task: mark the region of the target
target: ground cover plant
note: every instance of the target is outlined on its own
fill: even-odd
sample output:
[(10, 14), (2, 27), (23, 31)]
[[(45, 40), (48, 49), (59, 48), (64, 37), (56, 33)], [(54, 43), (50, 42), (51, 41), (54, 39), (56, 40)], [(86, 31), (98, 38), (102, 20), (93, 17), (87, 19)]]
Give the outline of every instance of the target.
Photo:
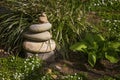
[[(0, 80), (52, 80), (57, 78), (53, 76), (56, 76), (55, 73), (48, 71), (43, 71), (44, 69), (42, 63), (43, 63), (40, 59), (36, 57), (32, 57), (25, 59), (20, 58), (18, 57), (10, 56), (6, 58), (1, 58), (0, 61), (0, 67), (1, 65), (0, 72)], [(71, 80), (69, 79), (76, 80), (85, 80), (87, 79), (85, 75), (81, 74), (75, 74), (73, 75), (64, 75), (64, 77), (60, 77), (57, 79), (64, 80)]]
[[(56, 50), (57, 49), (59, 53), (62, 53), (62, 57), (66, 59), (70, 58), (71, 60), (70, 56), (73, 56), (74, 51), (78, 54), (83, 54), (84, 58), (76, 62), (82, 63), (83, 59), (87, 60), (86, 64), (89, 63), (89, 69), (92, 70), (96, 69), (97, 71), (96, 66), (100, 60), (105, 60), (104, 65), (102, 68), (107, 70), (110, 72), (115, 71), (113, 70), (117, 68), (117, 70), (118, 76), (114, 75), (106, 75), (97, 80), (119, 80), (119, 65), (115, 65), (119, 64), (120, 56), (120, 20), (120, 8), (119, 10), (120, 5), (120, 1), (118, 0), (82, 0), (78, 1), (72, 0), (66, 0), (65, 2), (62, 0), (56, 0), (58, 1), (52, 0), (45, 0), (47, 1), (41, 0), (28, 0), (30, 1), (22, 0), (1, 0), (0, 3), (0, 7), (2, 8), (0, 12), (0, 47), (4, 48), (8, 53), (12, 54), (16, 54), (17, 57), (4, 58), (0, 59), (0, 67), (1, 65), (0, 72), (1, 72), (0, 79), (3, 80), (30, 80), (30, 78), (33, 80), (52, 80), (54, 79), (53, 75), (46, 73), (42, 73), (41, 71), (42, 65), (39, 59), (35, 58), (22, 59), (17, 56), (20, 53), (22, 53), (22, 44), (23, 40), (22, 33), (27, 30), (30, 25), (36, 23), (38, 23), (38, 19), (37, 19), (40, 13), (45, 11), (48, 16), (49, 21), (51, 22), (53, 27), (52, 26), (51, 33), (53, 34), (53, 38), (56, 40), (57, 46)], [(67, 80), (87, 80), (89, 75), (85, 76), (82, 72), (82, 74), (76, 74), (68, 75), (64, 77), (60, 78), (60, 79)], [(110, 69), (107, 69), (106, 65), (106, 61), (110, 61), (107, 63), (112, 64), (113, 67), (109, 66)], [(75, 61), (77, 57), (81, 57), (82, 56), (78, 56), (74, 58)], [(97, 68), (101, 69), (101, 64)], [(39, 67), (35, 66), (39, 65)], [(90, 72), (88, 69), (88, 73)], [(79, 67), (81, 67), (80, 64)], [(33, 65), (30, 64), (32, 63)], [(60, 75), (62, 74), (57, 74)]]
[[(29, 73), (36, 69), (41, 68), (42, 64), (42, 61), (40, 59), (33, 57), (32, 59), (32, 57), (27, 59), (23, 59), (18, 57), (11, 56), (7, 58), (1, 58), (0, 61), (0, 67), (1, 65), (0, 72), (0, 80), (24, 80), (26, 76), (27, 77), (29, 74)], [(30, 75), (35, 75), (38, 73), (34, 74), (34, 73)], [(35, 78), (38, 76), (34, 77)]]

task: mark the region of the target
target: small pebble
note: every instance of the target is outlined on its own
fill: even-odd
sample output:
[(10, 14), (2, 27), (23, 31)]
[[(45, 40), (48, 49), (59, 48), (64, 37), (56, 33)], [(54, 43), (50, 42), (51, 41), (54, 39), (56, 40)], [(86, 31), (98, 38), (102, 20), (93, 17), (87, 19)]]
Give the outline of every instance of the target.
[(41, 23), (45, 23), (49, 22), (45, 13), (42, 13), (40, 17), (39, 18), (39, 22)]

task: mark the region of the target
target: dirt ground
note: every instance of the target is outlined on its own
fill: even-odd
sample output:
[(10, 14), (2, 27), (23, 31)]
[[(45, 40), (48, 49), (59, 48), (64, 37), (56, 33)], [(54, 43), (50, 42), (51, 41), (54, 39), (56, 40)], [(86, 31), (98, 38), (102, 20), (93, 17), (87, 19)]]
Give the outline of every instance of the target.
[(49, 64), (49, 68), (50, 67), (58, 71), (62, 74), (69, 74), (82, 73), (87, 74), (88, 79), (91, 80), (97, 79), (102, 77), (105, 76), (109, 76), (115, 78), (119, 76), (120, 76), (120, 62), (116, 64), (113, 64), (111, 63), (107, 60), (100, 60), (100, 61), (96, 63), (95, 67), (92, 67), (89, 65), (85, 56), (81, 55), (81, 53), (70, 53), (69, 57), (70, 58), (66, 60), (64, 59), (56, 58), (56, 61), (52, 63)]

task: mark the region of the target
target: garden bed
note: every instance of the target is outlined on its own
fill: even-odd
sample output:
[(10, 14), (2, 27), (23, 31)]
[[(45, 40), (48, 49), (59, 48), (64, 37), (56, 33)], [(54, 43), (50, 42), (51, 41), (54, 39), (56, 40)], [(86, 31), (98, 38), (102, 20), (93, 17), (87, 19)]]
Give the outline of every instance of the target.
[[(55, 1), (45, 0), (47, 1), (37, 1), (31, 0), (27, 1), (13, 0), (15, 1), (8, 0), (4, 1), (2, 0), (0, 3), (0, 41), (0, 45), (4, 46), (4, 50), (1, 46), (0, 49), (0, 80), (119, 80), (120, 78), (120, 41), (120, 14), (120, 0), (84, 0), (79, 1), (67, 0), (65, 2), (61, 0)], [(49, 63), (41, 61), (41, 60), (35, 57), (25, 58), (24, 54), (23, 46), (22, 45), (24, 40), (23, 36), (23, 32), (27, 31), (30, 25), (33, 24), (38, 23), (38, 17), (42, 11), (45, 11), (47, 15), (49, 20), (53, 27), (50, 31), (53, 36), (53, 40), (55, 40), (57, 45), (56, 50), (57, 48), (58, 52), (56, 52), (56, 57), (55, 61)], [(20, 55), (24, 58), (18, 57)], [(61, 55), (60, 53), (61, 50)]]

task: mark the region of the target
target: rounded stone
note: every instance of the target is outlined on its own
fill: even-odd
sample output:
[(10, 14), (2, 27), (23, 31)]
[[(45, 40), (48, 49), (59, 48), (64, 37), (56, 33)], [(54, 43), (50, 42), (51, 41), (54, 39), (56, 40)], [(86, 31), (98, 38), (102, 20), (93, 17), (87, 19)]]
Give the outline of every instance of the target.
[(25, 41), (23, 43), (23, 47), (26, 51), (36, 53), (40, 53), (53, 51), (55, 49), (56, 45), (54, 40), (50, 40), (48, 41), (43, 42), (39, 42)]
[(44, 23), (49, 22), (47, 19), (47, 17), (42, 16), (44, 17), (39, 17), (39, 21), (40, 23)]
[(51, 29), (52, 25), (49, 23), (44, 23), (42, 24), (34, 24), (29, 27), (30, 31), (35, 32), (41, 32), (46, 31), (50, 29)]
[(39, 22), (41, 23), (44, 23), (49, 22), (47, 18), (47, 15), (45, 13), (44, 11), (43, 14), (42, 12), (39, 18)]
[(37, 33), (27, 32), (23, 33), (23, 36), (27, 39), (34, 41), (44, 41), (48, 40), (52, 38), (52, 34), (51, 36), (50, 32), (46, 31), (45, 32)]

